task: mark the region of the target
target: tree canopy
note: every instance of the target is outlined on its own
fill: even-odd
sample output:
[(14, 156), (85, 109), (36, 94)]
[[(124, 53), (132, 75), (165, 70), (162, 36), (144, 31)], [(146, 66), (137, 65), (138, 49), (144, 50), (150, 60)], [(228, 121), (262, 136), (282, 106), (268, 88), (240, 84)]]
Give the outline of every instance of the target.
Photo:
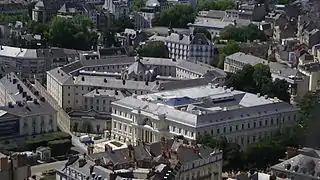
[(116, 32), (125, 32), (123, 31), (127, 28), (134, 29), (134, 24), (132, 18), (131, 20), (129, 16), (122, 16), (117, 20), (115, 20), (111, 28), (111, 31)]
[(171, 25), (171, 27), (176, 28), (185, 28), (189, 27), (186, 25), (189, 23), (194, 23), (196, 17), (196, 13), (192, 6), (188, 5), (176, 5), (174, 6), (169, 8), (169, 9), (156, 13), (154, 19), (152, 20), (154, 26), (167, 26)]
[(83, 16), (76, 16), (71, 19), (56, 17), (53, 18), (49, 26), (48, 40), (51, 45), (60, 47), (65, 48), (70, 48), (82, 50), (90, 50), (91, 48), (96, 46), (97, 40), (97, 33), (93, 29), (93, 23), (87, 18)]
[(219, 69), (224, 69), (224, 61), (225, 57), (232, 54), (240, 51), (240, 47), (239, 44), (234, 41), (229, 41), (224, 47), (219, 50), (219, 55), (217, 67), (221, 68)]
[(167, 46), (163, 43), (165, 42), (159, 41), (153, 41), (149, 42), (145, 45), (139, 50), (138, 51), (139, 55), (146, 57), (151, 57), (164, 58), (168, 58), (169, 56), (169, 52)]
[(231, 25), (223, 29), (220, 33), (220, 38), (226, 40), (234, 40), (240, 42), (244, 42), (256, 40), (264, 41), (266, 40), (266, 36), (263, 31), (260, 30), (257, 26), (253, 24), (249, 24), (248, 26), (237, 27), (233, 25)]
[(276, 79), (275, 81), (272, 81), (272, 79), (269, 67), (267, 65), (259, 64), (258, 64), (253, 67), (250, 65), (245, 65), (242, 70), (239, 71), (234, 74), (231, 75), (226, 81), (226, 85), (229, 87), (234, 87), (235, 89), (244, 91), (252, 93), (259, 93), (262, 95), (267, 95), (271, 97), (276, 97), (284, 101), (290, 102), (290, 96), (288, 91), (289, 85), (285, 80)]
[(194, 35), (198, 33), (202, 33), (205, 34), (208, 39), (211, 40), (212, 40), (211, 34), (208, 30), (204, 28), (200, 28), (196, 27), (195, 29), (194, 27), (193, 34)]
[(234, 2), (231, 0), (221, 1), (223, 0), (213, 1), (207, 0), (203, 0), (198, 2), (198, 8), (196, 8), (200, 11), (218, 10), (224, 10), (233, 9), (234, 7)]
[(146, 1), (147, 0), (132, 0), (130, 6), (130, 10), (131, 12), (140, 11), (141, 8), (145, 7)]

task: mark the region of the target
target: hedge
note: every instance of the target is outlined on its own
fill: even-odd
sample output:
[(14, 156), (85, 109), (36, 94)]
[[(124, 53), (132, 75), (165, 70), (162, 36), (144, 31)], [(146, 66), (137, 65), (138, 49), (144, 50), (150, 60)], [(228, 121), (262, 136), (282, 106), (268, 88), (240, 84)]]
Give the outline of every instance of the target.
[(57, 140), (51, 141), (47, 143), (47, 146), (51, 148), (51, 154), (52, 156), (56, 156), (65, 155), (72, 146), (72, 143), (70, 139), (64, 139), (62, 140)]
[(67, 133), (63, 132), (54, 132), (52, 133), (48, 133), (41, 136), (29, 139), (24, 141), (25, 146), (30, 150), (34, 150), (38, 147), (43, 146), (47, 146), (48, 142), (51, 141), (60, 140), (64, 139), (71, 140), (72, 136)]

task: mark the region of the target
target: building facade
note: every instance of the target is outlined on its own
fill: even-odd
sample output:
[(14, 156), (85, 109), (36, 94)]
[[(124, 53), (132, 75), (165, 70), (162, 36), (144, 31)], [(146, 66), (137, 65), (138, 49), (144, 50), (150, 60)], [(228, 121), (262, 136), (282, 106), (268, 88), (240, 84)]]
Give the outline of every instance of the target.
[(45, 99), (37, 96), (32, 93), (17, 76), (12, 73), (7, 75), (0, 79), (0, 110), (1, 128), (0, 139), (17, 138), (25, 138), (36, 135), (57, 131), (57, 113), (49, 104), (45, 102)]
[(243, 147), (251, 143), (256, 142), (263, 137), (268, 136), (282, 128), (290, 126), (296, 123), (296, 117), (297, 109), (287, 103), (281, 101), (276, 98), (273, 99), (259, 94), (252, 94), (214, 85), (206, 85), (197, 87), (187, 88), (145, 95), (128, 97), (118, 101), (113, 102), (112, 123), (112, 137), (121, 141), (131, 143), (136, 143), (138, 139), (148, 143), (159, 141), (162, 136), (170, 138), (179, 135), (184, 136), (191, 143), (195, 141), (199, 136), (206, 133), (215, 136), (226, 136), (229, 141), (237, 143)]
[(103, 6), (104, 9), (108, 11), (112, 16), (113, 14), (114, 19), (117, 20), (121, 17), (126, 16), (129, 14), (129, 5), (127, 1), (125, 0), (105, 0), (105, 2)]
[(10, 157), (3, 154), (0, 154), (0, 167), (1, 171), (0, 172), (0, 176), (2, 180), (21, 180), (26, 179), (31, 176), (31, 172), (30, 165), (27, 164), (27, 155), (14, 155), (10, 156)]
[[(165, 38), (165, 44), (168, 48), (169, 52), (169, 57), (175, 59), (180, 59), (189, 61), (194, 62), (194, 63), (199, 62), (207, 64), (214, 64), (216, 61), (218, 51), (217, 50), (210, 40), (203, 34), (190, 35), (186, 35), (174, 33), (170, 33), (168, 34), (170, 35)], [(171, 31), (170, 28), (169, 31)]]

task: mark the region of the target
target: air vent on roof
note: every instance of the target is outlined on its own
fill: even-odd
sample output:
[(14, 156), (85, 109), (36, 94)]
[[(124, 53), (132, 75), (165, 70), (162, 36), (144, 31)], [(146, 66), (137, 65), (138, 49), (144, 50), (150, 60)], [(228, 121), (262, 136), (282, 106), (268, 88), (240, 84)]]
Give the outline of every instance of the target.
[(12, 102), (8, 102), (8, 107), (10, 108), (14, 108), (13, 103)]
[(22, 102), (20, 101), (16, 101), (16, 104), (21, 107), (23, 106)]
[(24, 107), (29, 111), (31, 111), (31, 110), (28, 106)]
[(43, 96), (42, 98), (41, 96), (40, 101), (45, 102), (45, 98)]
[(36, 100), (38, 99), (35, 99), (33, 100), (34, 104), (38, 104), (40, 103)]
[(107, 83), (107, 79), (105, 77), (104, 82)]
[(17, 84), (17, 89), (21, 88), (20, 87), (20, 84)]

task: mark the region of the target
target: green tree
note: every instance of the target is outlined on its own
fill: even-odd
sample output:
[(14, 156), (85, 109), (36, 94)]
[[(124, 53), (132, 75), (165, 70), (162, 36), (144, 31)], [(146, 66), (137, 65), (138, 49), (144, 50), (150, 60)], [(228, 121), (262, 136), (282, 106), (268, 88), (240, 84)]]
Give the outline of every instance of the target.
[(233, 9), (234, 7), (234, 2), (230, 0), (223, 1), (221, 0), (215, 1), (203, 0), (198, 2), (198, 11), (202, 11), (217, 10), (224, 10)]
[(233, 25), (231, 25), (223, 29), (220, 33), (220, 38), (226, 40), (233, 40), (237, 41), (242, 42), (257, 40), (264, 41), (266, 40), (266, 36), (263, 31), (260, 30), (257, 26), (253, 24), (249, 24), (248, 26), (237, 27)]
[(134, 29), (134, 23), (132, 19), (131, 20), (129, 16), (122, 16), (117, 20), (116, 20), (111, 28), (111, 32), (116, 32), (121, 33), (119, 32), (124, 32), (125, 28)]
[(48, 142), (47, 146), (51, 148), (52, 156), (58, 156), (67, 154), (67, 153), (70, 149), (72, 147), (72, 143), (71, 140), (67, 139), (64, 139), (60, 140), (56, 140)]
[(189, 23), (194, 23), (196, 17), (196, 13), (192, 6), (188, 5), (177, 5), (165, 10), (164, 10), (158, 13), (156, 13), (154, 19), (152, 20), (154, 26), (167, 26), (171, 25), (171, 27), (176, 28), (185, 28), (189, 27), (186, 25)]
[(261, 64), (258, 64), (253, 67), (250, 65), (245, 65), (242, 70), (230, 75), (231, 76), (227, 77), (226, 84), (229, 87), (234, 87), (235, 89), (244, 91), (252, 93), (259, 93), (262, 95), (267, 95), (271, 97), (277, 97), (282, 100), (288, 102), (289, 102), (290, 98), (290, 96), (288, 90), (289, 87), (287, 82), (284, 80), (280, 80), (278, 79), (274, 81), (272, 81), (272, 79), (270, 71), (269, 66)]
[(279, 80), (281, 79), (276, 79), (273, 83), (272, 89), (271, 92), (272, 96), (276, 96), (280, 99), (285, 100), (283, 101), (289, 102), (290, 100), (290, 96), (288, 92), (289, 87), (289, 83), (283, 79)]
[(224, 168), (223, 166), (224, 171), (240, 169), (242, 169), (244, 164), (243, 163), (243, 153), (239, 145), (235, 143), (229, 143), (226, 138), (221, 136), (217, 137), (212, 136), (206, 133), (205, 133), (198, 138), (198, 143), (205, 145), (212, 148), (218, 148), (222, 150), (223, 150)]
[(32, 20), (28, 22), (27, 25), (27, 32), (31, 34), (38, 34), (44, 36), (49, 30), (49, 28), (47, 24), (39, 23), (35, 21), (32, 21)]
[(202, 33), (206, 35), (206, 36), (210, 41), (212, 39), (211, 34), (207, 29), (203, 28), (194, 28), (193, 33), (193, 35), (200, 33)]
[(240, 51), (240, 47), (239, 44), (234, 41), (228, 41), (228, 42), (224, 47), (219, 50), (219, 55), (217, 67), (221, 69), (224, 69), (224, 61), (225, 57), (232, 54)]
[(141, 9), (141, 8), (145, 7), (146, 1), (147, 0), (132, 0), (131, 3), (130, 7), (130, 11), (133, 12), (140, 11)]
[(97, 40), (97, 33), (93, 29), (93, 24), (88, 18), (79, 15), (71, 19), (69, 19), (58, 17), (54, 17), (51, 22), (49, 27), (48, 40), (51, 45), (63, 48), (67, 48), (83, 50), (90, 50), (91, 48), (96, 46)]
[(167, 46), (163, 43), (165, 42), (159, 41), (152, 41), (142, 46), (143, 47), (139, 50), (138, 51), (139, 55), (140, 55), (144, 57), (151, 57), (164, 58), (168, 58), (169, 56), (169, 52)]

